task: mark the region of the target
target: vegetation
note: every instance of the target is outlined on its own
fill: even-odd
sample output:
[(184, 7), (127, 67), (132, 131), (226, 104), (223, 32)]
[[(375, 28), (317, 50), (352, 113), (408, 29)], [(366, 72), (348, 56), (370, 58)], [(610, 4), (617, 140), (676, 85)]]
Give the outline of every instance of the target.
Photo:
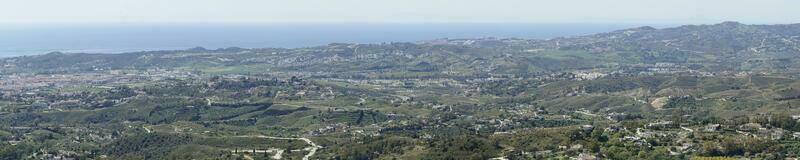
[(448, 39), (416, 43), (354, 44), (337, 43), (324, 46), (290, 49), (271, 48), (261, 49), (228, 48), (211, 50), (200, 48), (185, 50), (112, 54), (52, 53), (44, 55), (0, 59), (0, 159), (304, 159), (480, 159), (504, 158), (513, 159), (782, 159), (800, 157), (800, 80), (797, 76), (800, 25), (757, 26), (728, 22), (722, 24), (659, 29), (644, 27), (591, 35), (543, 40), (509, 39)]

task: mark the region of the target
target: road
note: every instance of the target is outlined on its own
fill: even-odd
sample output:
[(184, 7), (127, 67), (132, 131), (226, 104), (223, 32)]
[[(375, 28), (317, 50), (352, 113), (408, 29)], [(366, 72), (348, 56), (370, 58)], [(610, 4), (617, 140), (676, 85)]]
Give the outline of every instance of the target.
[(360, 98), (359, 102), (356, 103), (356, 105), (363, 105), (366, 101), (366, 99), (362, 98)]
[(141, 127), (148, 133), (152, 133), (152, 130), (144, 126)]
[(314, 143), (314, 142), (307, 138), (294, 138), (276, 137), (259, 135), (255, 135), (253, 136), (235, 136), (238, 137), (248, 137), (253, 138), (251, 137), (260, 138), (274, 139), (283, 140), (301, 140), (305, 142), (310, 145), (312, 146), (310, 147), (309, 147), (302, 149), (310, 152), (304, 156), (303, 159), (304, 160), (308, 160), (315, 154), (318, 149), (322, 148), (322, 146), (320, 146)]
[(694, 130), (686, 127), (679, 127), (682, 129), (690, 132), (694, 132)]

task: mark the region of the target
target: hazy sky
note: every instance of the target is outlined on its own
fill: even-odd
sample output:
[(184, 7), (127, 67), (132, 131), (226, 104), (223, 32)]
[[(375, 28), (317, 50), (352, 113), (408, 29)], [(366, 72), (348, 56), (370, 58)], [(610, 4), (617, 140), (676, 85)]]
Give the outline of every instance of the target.
[(222, 23), (228, 22), (243, 23), (280, 23), (287, 22), (310, 23), (386, 23), (529, 23), (715, 23), (728, 20), (749, 23), (800, 23), (800, 0), (0, 0), (0, 23), (7, 24), (48, 23)]

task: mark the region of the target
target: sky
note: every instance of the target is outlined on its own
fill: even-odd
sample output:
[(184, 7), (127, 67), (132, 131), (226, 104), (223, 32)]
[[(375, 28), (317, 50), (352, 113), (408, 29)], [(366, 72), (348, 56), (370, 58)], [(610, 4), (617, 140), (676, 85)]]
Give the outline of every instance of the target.
[(796, 0), (0, 0), (0, 24), (39, 24), (44, 23), (67, 24), (98, 23), (128, 24), (145, 23), (669, 23), (673, 24), (696, 23), (716, 23), (724, 21), (736, 21), (753, 24), (800, 23), (800, 1)]

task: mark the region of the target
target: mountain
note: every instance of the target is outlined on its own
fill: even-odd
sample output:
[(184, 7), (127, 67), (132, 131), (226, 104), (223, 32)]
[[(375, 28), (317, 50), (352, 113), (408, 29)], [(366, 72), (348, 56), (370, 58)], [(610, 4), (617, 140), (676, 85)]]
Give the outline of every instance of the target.
[(755, 54), (786, 54), (797, 53), (800, 49), (798, 45), (800, 41), (800, 24), (782, 25), (746, 25), (736, 22), (725, 22), (720, 24), (710, 25), (690, 25), (673, 28), (661, 29), (655, 29), (651, 27), (642, 27), (580, 37), (557, 39), (553, 41), (562, 43), (554, 47), (570, 49), (590, 50), (596, 52), (632, 51), (645, 52), (672, 52), (699, 55), (709, 54), (719, 56), (729, 55), (744, 56)]

